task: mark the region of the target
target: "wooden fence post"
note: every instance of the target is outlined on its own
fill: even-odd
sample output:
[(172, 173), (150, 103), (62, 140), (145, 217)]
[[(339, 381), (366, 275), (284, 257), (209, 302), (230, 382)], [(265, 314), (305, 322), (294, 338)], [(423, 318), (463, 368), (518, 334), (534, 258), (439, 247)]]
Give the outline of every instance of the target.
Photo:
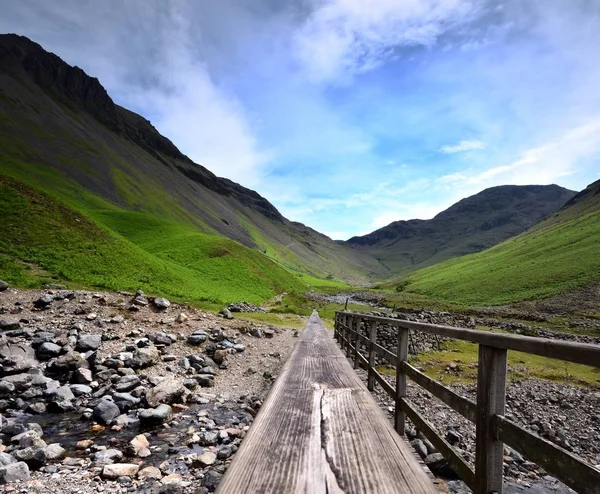
[(396, 370), (396, 385), (395, 408), (395, 430), (401, 435), (405, 435), (405, 414), (402, 408), (401, 399), (406, 396), (406, 376), (402, 367), (402, 362), (408, 360), (408, 351), (409, 329), (400, 327), (398, 329), (397, 353)]
[(367, 386), (369, 391), (373, 391), (374, 387), (374, 375), (375, 357), (374, 346), (372, 346), (376, 343), (377, 327), (377, 321), (371, 321), (370, 324), (369, 336), (370, 342), (369, 349), (368, 362), (368, 379)]
[(346, 341), (345, 352), (347, 357), (351, 356), (350, 355), (351, 338), (351, 334), (350, 332), (353, 325), (353, 315), (349, 315), (347, 316), (346, 333)]
[(356, 321), (356, 335), (354, 349), (354, 364), (353, 366), (356, 370), (359, 366), (359, 351), (360, 341), (359, 337), (361, 324), (361, 318), (357, 316)]
[(507, 360), (507, 350), (479, 344), (477, 395), (476, 440), (475, 478), (476, 476), (475, 494), (489, 494), (493, 492), (502, 494), (503, 464), (503, 443), (495, 437), (493, 416), (498, 415), (504, 415), (505, 407), (505, 395)]

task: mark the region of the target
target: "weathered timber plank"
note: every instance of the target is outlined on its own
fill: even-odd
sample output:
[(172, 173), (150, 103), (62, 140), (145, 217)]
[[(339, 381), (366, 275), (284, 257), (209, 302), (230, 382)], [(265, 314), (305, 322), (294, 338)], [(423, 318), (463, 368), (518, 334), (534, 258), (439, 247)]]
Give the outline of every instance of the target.
[(430, 378), (420, 371), (406, 362), (402, 362), (402, 368), (408, 377), (459, 413), (472, 422), (476, 421), (476, 404), (469, 400), (457, 394), (445, 386)]
[(509, 445), (526, 456), (530, 460), (537, 463), (550, 473), (580, 494), (600, 494), (600, 472), (574, 455), (552, 443), (538, 436), (500, 415), (493, 417), (498, 439)]
[(364, 320), (381, 322), (398, 327), (403, 327), (446, 337), (459, 339), (493, 347), (524, 352), (551, 358), (555, 358), (598, 368), (600, 364), (600, 346), (591, 344), (554, 340), (542, 338), (491, 332), (414, 322), (376, 316), (360, 315)]
[(452, 447), (449, 443), (442, 438), (428, 421), (422, 417), (406, 398), (401, 399), (401, 407), (406, 414), (415, 425), (443, 455), (446, 460), (449, 464), (466, 484), (473, 489), (475, 484), (475, 473), (470, 466)]
[(507, 356), (507, 350), (481, 345), (479, 347), (477, 391), (476, 438), (476, 455), (475, 462), (476, 482), (473, 489), (475, 494), (488, 494), (494, 493), (502, 494), (503, 480), (503, 443), (496, 437), (494, 425), (494, 415), (504, 415), (505, 407)]
[[(438, 491), (424, 467), (417, 459), (406, 441), (395, 433), (391, 425), (349, 363), (323, 327), (316, 312), (310, 319), (305, 330), (265, 401), (218, 489), (218, 493), (357, 493), (361, 492), (432, 494)], [(314, 348), (319, 342), (326, 347), (326, 352)], [(368, 363), (367, 359), (360, 354), (361, 362)]]

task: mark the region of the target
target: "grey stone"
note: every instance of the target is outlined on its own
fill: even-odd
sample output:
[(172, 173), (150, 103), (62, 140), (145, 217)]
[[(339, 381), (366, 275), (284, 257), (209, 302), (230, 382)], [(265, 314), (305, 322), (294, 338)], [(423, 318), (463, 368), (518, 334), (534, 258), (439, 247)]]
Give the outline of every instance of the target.
[(187, 339), (187, 343), (195, 346), (199, 345), (203, 343), (207, 340), (207, 334), (205, 333), (197, 333), (190, 335)]
[(230, 320), (234, 318), (234, 317), (229, 309), (225, 308), (224, 308), (218, 313), (221, 315), (226, 319)]
[(21, 326), (19, 319), (12, 317), (4, 317), (0, 318), (0, 331), (7, 331), (19, 329)]
[(204, 446), (212, 446), (217, 444), (218, 442), (218, 433), (213, 431), (204, 431), (206, 432), (201, 432), (199, 435), (200, 440), (200, 444)]
[(159, 425), (166, 422), (171, 419), (172, 415), (172, 408), (168, 405), (162, 404), (154, 408), (149, 409), (145, 409), (139, 412), (138, 417), (140, 421), (140, 425), (143, 427), (151, 427)]
[(209, 492), (214, 492), (219, 484), (223, 475), (214, 470), (208, 470), (205, 474), (202, 482), (203, 486), (207, 488)]
[(157, 349), (153, 347), (147, 348), (139, 348), (135, 350), (129, 363), (131, 367), (135, 369), (139, 368), (143, 368), (156, 364), (160, 359), (160, 355)]
[(101, 450), (96, 452), (92, 457), (93, 461), (96, 465), (106, 465), (115, 463), (120, 462), (123, 458), (124, 454), (119, 450), (110, 448), (112, 449)]
[(11, 463), (11, 464), (0, 467), (0, 484), (4, 484), (19, 481), (26, 481), (30, 479), (29, 468), (26, 463), (22, 462)]
[(42, 309), (47, 307), (53, 302), (54, 298), (51, 294), (45, 294), (39, 298), (33, 303), (35, 308)]
[(87, 385), (93, 381), (93, 375), (91, 371), (86, 368), (79, 368), (75, 370), (72, 378), (72, 382), (76, 384), (83, 384)]
[(49, 342), (45, 342), (40, 345), (37, 349), (36, 353), (39, 358), (50, 358), (57, 357), (62, 352), (62, 347), (56, 344)]
[(17, 461), (14, 457), (7, 453), (1, 452), (0, 453), (0, 466), (5, 466), (12, 463), (16, 463)]
[(0, 292), (6, 291), (9, 287), (9, 285), (6, 281), (2, 280), (0, 280)]
[(415, 439), (409, 443), (413, 446), (413, 447), (417, 453), (422, 459), (426, 457), (427, 455), (427, 450), (424, 444), (423, 443), (420, 439)]
[(146, 399), (149, 406), (154, 407), (162, 403), (170, 404), (182, 399), (188, 392), (179, 379), (169, 377), (161, 381), (153, 388), (146, 393)]
[(73, 371), (79, 368), (88, 368), (89, 364), (85, 358), (79, 353), (74, 351), (70, 351), (65, 354), (59, 357), (53, 362), (52, 367), (53, 370), (61, 372)]
[(136, 388), (140, 384), (140, 380), (137, 375), (133, 374), (134, 375), (125, 375), (119, 378), (115, 386), (115, 390), (118, 392), (128, 392)]
[(69, 386), (72, 392), (75, 396), (80, 396), (88, 394), (92, 394), (93, 390), (90, 386), (83, 384), (72, 384)]
[(77, 341), (77, 347), (76, 345), (77, 350), (81, 351), (96, 350), (100, 347), (101, 343), (101, 335), (91, 334), (87, 334), (85, 335), (81, 335)]
[(95, 420), (101, 423), (110, 424), (121, 413), (119, 407), (111, 400), (105, 398), (100, 401), (96, 406), (93, 411), (92, 415)]
[(154, 299), (154, 303), (155, 307), (159, 310), (165, 310), (172, 304), (165, 298), (159, 297), (161, 298), (156, 298)]

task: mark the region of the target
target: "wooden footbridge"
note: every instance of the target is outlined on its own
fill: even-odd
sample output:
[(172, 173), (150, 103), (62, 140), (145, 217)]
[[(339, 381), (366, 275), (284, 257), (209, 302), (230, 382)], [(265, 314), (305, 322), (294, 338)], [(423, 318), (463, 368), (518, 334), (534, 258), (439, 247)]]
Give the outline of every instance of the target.
[[(438, 493), (442, 490), (403, 436), (406, 415), (445, 457), (454, 469), (476, 494), (502, 493), (503, 441), (509, 444), (577, 491), (586, 494), (600, 494), (600, 471), (559, 447), (531, 433), (504, 417), (506, 354), (509, 349), (596, 366), (600, 365), (600, 347), (590, 345), (416, 323), (347, 312), (337, 312), (334, 336), (347, 354), (345, 356), (314, 312), (218, 488), (220, 494), (257, 493), (385, 493), (424, 494)], [(477, 403), (467, 400), (421, 373), (407, 362), (409, 329), (480, 343)], [(458, 412), (476, 424), (476, 463), (474, 471), (416, 410), (405, 397), (407, 376)], [(396, 401), (395, 429), (370, 393), (376, 381)], [(377, 327), (381, 322), (398, 329), (398, 353), (393, 353), (376, 343)], [(376, 354), (396, 366), (396, 387), (391, 386), (375, 369)], [(351, 366), (349, 356), (356, 367), (362, 366), (369, 371), (368, 387), (364, 385)]]

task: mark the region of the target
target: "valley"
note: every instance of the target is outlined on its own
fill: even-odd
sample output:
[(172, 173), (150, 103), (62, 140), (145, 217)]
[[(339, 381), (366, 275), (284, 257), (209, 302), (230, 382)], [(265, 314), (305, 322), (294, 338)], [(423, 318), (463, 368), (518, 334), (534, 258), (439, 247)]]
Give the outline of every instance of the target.
[[(3, 415), (0, 478), (4, 492), (94, 492), (197, 493), (214, 492), (314, 308), (331, 330), (335, 312), (343, 309), (428, 323), (599, 345), (600, 336), (600, 180), (579, 192), (555, 185), (505, 185), (488, 188), (463, 199), (429, 220), (395, 221), (366, 235), (336, 241), (308, 226), (285, 218), (268, 199), (193, 162), (143, 117), (114, 103), (100, 82), (24, 37), (0, 34), (0, 411)], [(509, 411), (524, 426), (595, 465), (600, 465), (599, 369), (512, 352), (509, 356)], [(465, 396), (473, 395), (478, 355), (473, 344), (450, 340), (413, 351), (410, 361), (428, 375)], [(450, 435), (467, 461), (474, 460), (473, 429), (415, 386), (408, 391), (440, 433)], [(505, 450), (506, 492), (571, 492), (515, 451)], [(411, 427), (409, 438), (422, 459), (439, 453)], [(450, 492), (465, 492), (466, 486), (447, 473), (445, 462), (436, 457)], [(378, 389), (374, 393), (383, 411), (393, 417), (393, 403)]]

